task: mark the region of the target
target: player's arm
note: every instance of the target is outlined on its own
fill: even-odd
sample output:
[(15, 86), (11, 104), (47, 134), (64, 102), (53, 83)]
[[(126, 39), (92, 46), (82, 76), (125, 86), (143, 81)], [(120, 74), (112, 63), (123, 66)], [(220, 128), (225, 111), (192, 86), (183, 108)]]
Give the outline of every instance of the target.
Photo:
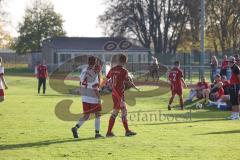
[(47, 79), (49, 75), (48, 71), (48, 68), (46, 66), (46, 75)]
[(128, 76), (128, 71), (126, 71), (125, 76), (124, 74), (125, 80), (131, 87), (132, 87), (138, 91), (140, 91), (140, 90), (134, 83), (131, 77)]
[(4, 74), (0, 74), (0, 78), (2, 81), (5, 87), (5, 89), (8, 89), (8, 86), (3, 75)]
[(184, 85), (185, 89), (186, 88), (188, 87), (183, 77), (182, 76), (181, 81)]
[(140, 91), (140, 90), (134, 83), (130, 77), (128, 77), (127, 82), (128, 84), (138, 91)]
[(233, 71), (237, 76), (240, 81), (240, 68), (236, 67), (235, 68), (234, 66)]

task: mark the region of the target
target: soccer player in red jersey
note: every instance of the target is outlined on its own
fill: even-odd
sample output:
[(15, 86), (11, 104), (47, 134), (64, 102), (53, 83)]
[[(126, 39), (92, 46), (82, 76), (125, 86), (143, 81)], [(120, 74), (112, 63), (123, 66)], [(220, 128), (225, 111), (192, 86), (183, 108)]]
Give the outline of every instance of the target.
[(236, 120), (239, 120), (239, 107), (240, 87), (240, 69), (238, 65), (235, 63), (237, 63), (235, 58), (234, 57), (230, 57), (228, 61), (229, 67), (231, 68), (232, 72), (230, 80), (230, 99), (232, 106), (232, 115), (226, 119)]
[(7, 89), (8, 89), (7, 83), (6, 82), (4, 78), (4, 67), (2, 65), (2, 59), (0, 56), (0, 102), (3, 102), (4, 100), (4, 88)]
[(209, 89), (209, 85), (206, 81), (206, 79), (203, 75), (203, 77), (201, 77), (201, 81), (196, 84), (195, 88), (193, 88), (190, 90), (189, 97), (186, 101), (187, 102), (192, 102), (192, 100), (195, 96), (196, 97), (199, 99), (204, 99), (204, 101), (208, 101), (206, 100), (209, 99), (209, 94), (210, 90)]
[(46, 80), (48, 76), (48, 69), (46, 65), (45, 66), (45, 61), (43, 60), (44, 61), (37, 66), (37, 70), (38, 86), (38, 94), (40, 94), (40, 90), (42, 85), (43, 85), (43, 93), (45, 96), (46, 88)]
[(182, 88), (182, 84), (184, 84), (184, 87), (188, 87), (187, 86), (183, 78), (183, 74), (181, 70), (180, 69), (180, 63), (179, 61), (175, 61), (174, 63), (174, 67), (171, 70), (169, 74), (169, 77), (168, 77), (170, 81), (171, 85), (171, 87), (172, 95), (169, 101), (168, 108), (168, 110), (171, 110), (171, 105), (176, 94), (179, 96), (180, 100), (180, 106), (182, 111), (184, 109), (183, 104)]
[(112, 97), (114, 105), (113, 107), (113, 111), (109, 120), (108, 130), (106, 136), (107, 137), (111, 137), (116, 136), (112, 133), (112, 129), (114, 125), (116, 117), (121, 109), (121, 114), (122, 122), (126, 132), (125, 131), (125, 136), (131, 136), (136, 135), (136, 133), (131, 131), (128, 127), (127, 116), (127, 110), (124, 98), (124, 83), (126, 82), (130, 84), (137, 89), (138, 89), (131, 81), (129, 77), (128, 76), (128, 70), (123, 67), (127, 62), (127, 57), (123, 54), (119, 54), (117, 59), (118, 59), (117, 65), (112, 68), (108, 73), (107, 75), (107, 79), (111, 79), (112, 81)]
[(88, 66), (86, 70), (83, 70), (80, 76), (80, 84), (83, 107), (83, 110), (84, 116), (80, 118), (77, 124), (72, 129), (73, 136), (74, 138), (78, 138), (78, 129), (90, 118), (90, 114), (95, 114), (95, 138), (99, 138), (104, 137), (99, 133), (100, 127), (100, 116), (101, 116), (100, 112), (102, 107), (101, 106), (101, 102), (99, 92), (99, 87), (100, 81), (99, 74), (100, 70), (95, 70), (100, 66), (96, 67), (96, 59), (93, 55), (88, 58)]

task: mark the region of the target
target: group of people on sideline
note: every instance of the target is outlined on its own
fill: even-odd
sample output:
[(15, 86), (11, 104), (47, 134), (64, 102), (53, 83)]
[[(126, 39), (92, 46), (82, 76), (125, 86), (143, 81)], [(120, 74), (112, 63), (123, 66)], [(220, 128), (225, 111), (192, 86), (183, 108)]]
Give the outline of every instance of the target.
[[(211, 72), (211, 77), (210, 75), (211, 81), (211, 83), (213, 83), (216, 75), (219, 74), (222, 76), (227, 76), (225, 77), (229, 80), (231, 76), (231, 69), (228, 65), (228, 59), (227, 55), (224, 55), (222, 60), (220, 64), (216, 56), (212, 56), (210, 64)], [(235, 60), (236, 58), (236, 63), (240, 64), (240, 60), (239, 55), (234, 55)]]
[[(221, 68), (220, 73), (217, 73), (217, 68), (218, 64), (217, 60), (215, 56), (212, 57), (211, 66), (212, 71), (211, 78), (212, 83), (211, 84), (207, 82), (205, 77), (201, 77), (201, 81), (199, 82), (190, 89), (190, 92), (186, 102), (192, 102), (193, 98), (195, 97), (200, 100), (200, 98), (203, 102), (203, 103), (209, 106), (215, 106), (220, 109), (227, 110), (229, 109), (232, 110), (232, 115), (226, 119), (236, 120), (240, 120), (239, 116), (240, 92), (240, 58), (237, 54), (228, 58), (225, 55), (221, 64)], [(230, 73), (228, 73), (228, 68), (230, 71)]]

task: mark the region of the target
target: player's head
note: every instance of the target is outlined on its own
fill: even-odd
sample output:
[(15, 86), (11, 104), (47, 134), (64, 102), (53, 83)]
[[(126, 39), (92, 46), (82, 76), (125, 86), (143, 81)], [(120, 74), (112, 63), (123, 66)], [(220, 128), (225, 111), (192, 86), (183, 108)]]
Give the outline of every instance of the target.
[(201, 82), (206, 82), (206, 80), (205, 76), (202, 76), (201, 78)]
[(94, 67), (96, 63), (96, 58), (93, 56), (89, 56), (88, 59), (88, 63), (89, 67)]
[(221, 78), (222, 82), (223, 82), (227, 81), (227, 77), (226, 76), (222, 76)]
[(215, 77), (215, 82), (220, 82), (221, 81), (221, 77), (220, 74), (217, 74)]
[(231, 67), (236, 63), (235, 57), (231, 56), (230, 56), (228, 60), (228, 64), (230, 68)]
[(179, 68), (180, 66), (180, 62), (179, 61), (175, 61), (174, 63), (174, 67), (175, 67)]
[(118, 57), (118, 61), (119, 65), (125, 65), (126, 64), (128, 60), (126, 55), (122, 54), (119, 54)]
[(111, 67), (113, 67), (117, 65), (118, 61), (118, 55), (113, 55), (111, 58)]
[(227, 55), (224, 55), (223, 58), (225, 60), (227, 60)]

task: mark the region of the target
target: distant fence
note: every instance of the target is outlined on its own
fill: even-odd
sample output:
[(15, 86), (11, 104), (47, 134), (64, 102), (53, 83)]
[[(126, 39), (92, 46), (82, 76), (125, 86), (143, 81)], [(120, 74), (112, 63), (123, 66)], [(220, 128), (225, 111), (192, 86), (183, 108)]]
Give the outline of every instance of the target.
[(19, 63), (17, 64), (27, 64), (28, 62), (29, 55), (18, 55), (17, 53), (11, 52), (9, 53), (0, 53), (0, 57), (4, 58), (3, 59), (3, 63), (4, 63), (8, 64), (7, 63), (15, 64)]

